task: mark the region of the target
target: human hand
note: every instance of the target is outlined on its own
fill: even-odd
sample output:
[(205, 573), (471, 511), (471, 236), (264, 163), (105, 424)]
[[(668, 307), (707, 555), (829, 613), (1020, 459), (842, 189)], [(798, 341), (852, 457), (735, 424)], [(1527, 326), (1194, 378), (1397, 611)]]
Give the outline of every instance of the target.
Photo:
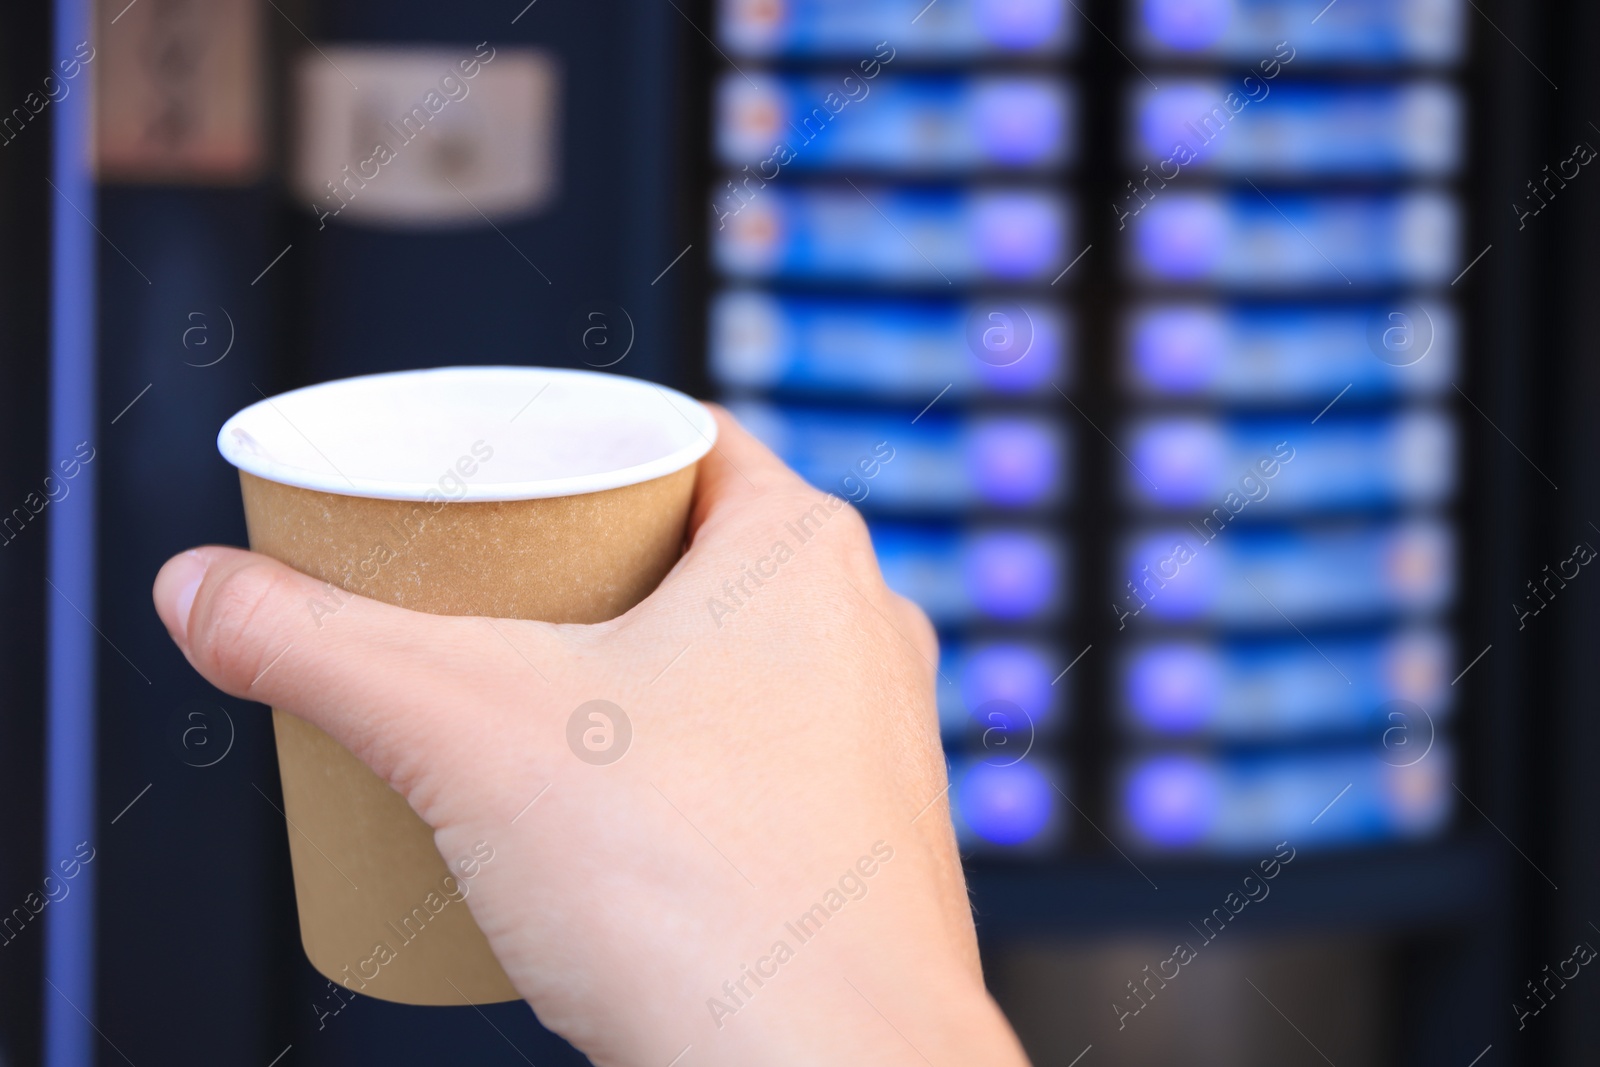
[[(921, 611), (885, 587), (863, 522), (853, 509), (812, 489), (720, 410), (718, 447), (702, 461), (686, 554), (651, 597), (615, 621), (587, 626), (423, 615), (355, 596), (319, 629), (303, 607), (322, 584), (259, 554), (212, 546), (171, 559), (155, 580), (155, 607), (189, 662), (219, 689), (305, 718), (340, 742), (400, 793), (432, 828), (442, 856), (464, 855), (480, 839), (496, 848), (466, 902), (509, 977), (543, 1022), (602, 1065), (805, 1064), (1023, 1065), (1024, 1053), (982, 984), (971, 914), (951, 826), (935, 708), (936, 637)], [(632, 722), (632, 744), (620, 761), (595, 767), (568, 748), (566, 723), (576, 707), (597, 698), (618, 704)], [(825, 914), (794, 928), (819, 903)]]

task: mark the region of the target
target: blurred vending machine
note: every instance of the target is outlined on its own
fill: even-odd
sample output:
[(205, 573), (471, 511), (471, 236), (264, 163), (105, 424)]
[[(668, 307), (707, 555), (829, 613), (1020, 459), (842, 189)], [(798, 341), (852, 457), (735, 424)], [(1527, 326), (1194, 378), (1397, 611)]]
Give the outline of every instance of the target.
[(692, 191), (712, 248), (703, 343), (712, 390), (814, 485), (855, 502), (868, 519), (889, 585), (923, 605), (941, 632), (939, 690), (955, 820), (986, 936), (1120, 932), (1151, 937), (1212, 907), (1210, 879), (1293, 849), (1303, 889), (1270, 920), (1292, 935), (1373, 935), (1398, 959), (1416, 939), (1500, 907), (1506, 857), (1488, 851), (1472, 798), (1472, 672), (1488, 641), (1460, 577), (1474, 550), (1462, 492), (1480, 310), (1468, 305), (1485, 212), (1467, 178), (1473, 158), (1472, 86), (1482, 75), (1464, 0), (1148, 0), (1125, 4), (1030, 0), (716, 0), (704, 106), (707, 157)]
[(749, 425), (817, 485), (856, 502), (870, 519), (889, 584), (925, 606), (944, 636), (940, 691), (962, 842), (979, 853), (1060, 857), (1096, 812), (1132, 847), (1159, 853), (1248, 853), (1290, 836), (1324, 848), (1428, 839), (1449, 825), (1453, 676), (1465, 663), (1450, 626), (1459, 539), (1451, 518), (1458, 464), (1454, 390), (1462, 332), (1449, 282), (1464, 264), (1466, 216), (1453, 184), (1465, 158), (1462, 4), (1446, 0), (1340, 5), (1147, 3), (1127, 6), (1113, 77), (1084, 78), (1094, 26), (1067, 0), (824, 1), (726, 0), (717, 8), (717, 40), (729, 59), (711, 85), (710, 231), (715, 272), (706, 341), (712, 380)]

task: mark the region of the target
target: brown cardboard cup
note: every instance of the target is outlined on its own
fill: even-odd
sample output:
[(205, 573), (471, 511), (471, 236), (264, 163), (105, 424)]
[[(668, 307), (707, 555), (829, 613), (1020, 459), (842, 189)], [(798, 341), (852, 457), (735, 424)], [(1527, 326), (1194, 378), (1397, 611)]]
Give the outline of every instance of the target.
[[(251, 547), (329, 584), (324, 596), (307, 604), (307, 641), (324, 626), (337, 626), (344, 590), (422, 612), (583, 623), (613, 619), (649, 595), (680, 556), (698, 461), (711, 447), (717, 430), (708, 410), (682, 393), (618, 375), (541, 368), (458, 367), (345, 379), (283, 394), (240, 411), (224, 425), (218, 440), (223, 456), (239, 468)], [(483, 1004), (519, 998), (461, 899), (471, 886), (438, 853), (430, 830), (402, 798), (330, 737), (301, 719), (273, 711), (302, 943), (318, 972), (366, 995), (409, 1004)], [(292, 649), (274, 669), (294, 670)]]

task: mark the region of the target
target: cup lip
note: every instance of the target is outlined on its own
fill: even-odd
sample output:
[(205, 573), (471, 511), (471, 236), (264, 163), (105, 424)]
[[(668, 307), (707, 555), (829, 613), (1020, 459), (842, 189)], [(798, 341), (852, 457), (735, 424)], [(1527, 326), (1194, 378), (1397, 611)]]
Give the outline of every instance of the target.
[(677, 472), (695, 463), (715, 446), (718, 427), (708, 407), (678, 390), (643, 379), (600, 371), (520, 365), (452, 365), (347, 377), (314, 384), (264, 398), (231, 415), (218, 432), (217, 446), (222, 458), (241, 471), (278, 484), (344, 496), (422, 502), (431, 494), (440, 495), (436, 481), (394, 481), (343, 477), (284, 463), (253, 450), (242, 424), (274, 408), (276, 401), (317, 391), (338, 390), (353, 383), (380, 379), (462, 375), (474, 376), (487, 372), (526, 374), (536, 379), (555, 378), (580, 379), (623, 391), (653, 390), (697, 432), (693, 440), (669, 453), (636, 465), (588, 474), (485, 485), (468, 483), (464, 492), (447, 502), (498, 502), (573, 496), (647, 482)]

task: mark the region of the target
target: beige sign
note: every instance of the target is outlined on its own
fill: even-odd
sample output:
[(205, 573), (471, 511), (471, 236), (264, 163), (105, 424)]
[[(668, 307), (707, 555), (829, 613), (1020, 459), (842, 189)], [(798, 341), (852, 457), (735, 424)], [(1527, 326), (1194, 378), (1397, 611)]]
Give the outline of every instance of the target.
[(241, 185), (258, 179), (264, 162), (264, 42), (258, 0), (100, 0), (96, 7), (94, 80), (96, 94), (95, 153), (98, 176), (103, 181)]
[(556, 195), (558, 168), (558, 78), (555, 60), (547, 54), (526, 48), (503, 48), (487, 42), (434, 48), (327, 47), (299, 55), (293, 70), (295, 101), (291, 181), (294, 194), (318, 219), (321, 225), (357, 223), (384, 227), (484, 226), (486, 219), (526, 215), (548, 204)]

